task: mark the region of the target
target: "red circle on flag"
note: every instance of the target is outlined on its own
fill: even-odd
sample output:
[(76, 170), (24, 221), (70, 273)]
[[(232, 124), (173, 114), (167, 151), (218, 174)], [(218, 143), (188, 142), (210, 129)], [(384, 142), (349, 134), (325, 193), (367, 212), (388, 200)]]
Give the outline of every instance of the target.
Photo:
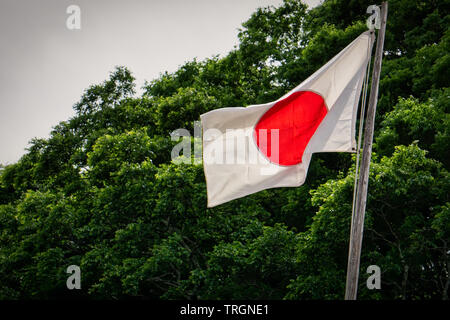
[[(309, 91), (298, 91), (279, 101), (267, 111), (263, 115), (255, 126), (253, 135), (256, 143), (260, 151), (273, 163), (289, 166), (301, 163), (304, 151), (314, 133), (324, 118), (328, 111), (324, 99), (319, 94)], [(278, 131), (278, 153), (276, 147), (277, 133)]]

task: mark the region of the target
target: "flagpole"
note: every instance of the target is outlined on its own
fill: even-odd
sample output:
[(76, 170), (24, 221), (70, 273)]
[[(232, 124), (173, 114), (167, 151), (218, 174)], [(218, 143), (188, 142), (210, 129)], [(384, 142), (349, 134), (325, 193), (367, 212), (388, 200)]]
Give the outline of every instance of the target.
[(356, 300), (357, 294), (361, 251), (367, 195), (373, 136), (375, 117), (382, 60), (388, 7), (387, 2), (383, 2), (381, 6), (381, 23), (378, 35), (372, 78), (371, 88), (367, 113), (365, 122), (363, 151), (357, 188), (357, 194), (354, 213), (352, 217), (350, 237), (346, 284), (345, 300)]

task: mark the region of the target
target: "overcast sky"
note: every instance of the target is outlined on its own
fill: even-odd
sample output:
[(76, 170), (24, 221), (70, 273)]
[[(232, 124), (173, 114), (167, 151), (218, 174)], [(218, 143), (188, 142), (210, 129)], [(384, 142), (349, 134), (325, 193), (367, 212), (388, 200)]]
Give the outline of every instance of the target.
[[(141, 87), (145, 80), (152, 80), (165, 71), (174, 72), (179, 65), (196, 57), (200, 60), (216, 54), (226, 55), (238, 43), (237, 34), (242, 22), (246, 21), (257, 7), (282, 4), (282, 0), (71, 0), (0, 0), (0, 164), (15, 163), (24, 153), (29, 141), (34, 137), (47, 138), (52, 127), (74, 115), (72, 107), (89, 85), (104, 81), (116, 65), (128, 66), (136, 78), (137, 88)], [(70, 14), (66, 13), (67, 6), (77, 4), (81, 10), (81, 30), (69, 30), (65, 25)], [(320, 0), (305, 1), (314, 4)]]

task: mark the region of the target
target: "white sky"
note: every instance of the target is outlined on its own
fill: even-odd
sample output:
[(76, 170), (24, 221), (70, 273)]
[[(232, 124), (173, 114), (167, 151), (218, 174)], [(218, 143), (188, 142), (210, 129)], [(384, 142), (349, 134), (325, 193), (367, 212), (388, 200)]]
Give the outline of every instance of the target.
[[(152, 80), (165, 71), (173, 72), (182, 64), (196, 57), (200, 60), (216, 54), (226, 55), (238, 43), (237, 32), (242, 23), (247, 20), (257, 7), (282, 4), (281, 0), (72, 0), (1, 0), (0, 7), (0, 164), (15, 163), (24, 153), (29, 141), (34, 137), (47, 138), (52, 127), (74, 115), (72, 107), (89, 85), (104, 81), (116, 65), (123, 65), (130, 69), (136, 78), (137, 90), (143, 85), (145, 80)], [(81, 30), (70, 30), (66, 28), (66, 7), (76, 3), (81, 9)], [(309, 0), (308, 3), (317, 4), (320, 0)]]

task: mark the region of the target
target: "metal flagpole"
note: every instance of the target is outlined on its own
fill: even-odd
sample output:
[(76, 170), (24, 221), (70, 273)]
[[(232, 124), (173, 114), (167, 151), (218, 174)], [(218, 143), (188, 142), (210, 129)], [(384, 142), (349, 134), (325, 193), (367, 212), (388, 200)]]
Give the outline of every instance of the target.
[(378, 35), (372, 78), (371, 88), (367, 113), (365, 122), (363, 151), (357, 188), (357, 198), (355, 204), (354, 214), (352, 218), (349, 249), (345, 298), (347, 300), (356, 300), (357, 295), (360, 261), (361, 248), (363, 235), (364, 222), (367, 194), (373, 137), (375, 115), (377, 102), (380, 75), (382, 60), (384, 43), (388, 6), (387, 2), (383, 2), (381, 6), (381, 24)]

